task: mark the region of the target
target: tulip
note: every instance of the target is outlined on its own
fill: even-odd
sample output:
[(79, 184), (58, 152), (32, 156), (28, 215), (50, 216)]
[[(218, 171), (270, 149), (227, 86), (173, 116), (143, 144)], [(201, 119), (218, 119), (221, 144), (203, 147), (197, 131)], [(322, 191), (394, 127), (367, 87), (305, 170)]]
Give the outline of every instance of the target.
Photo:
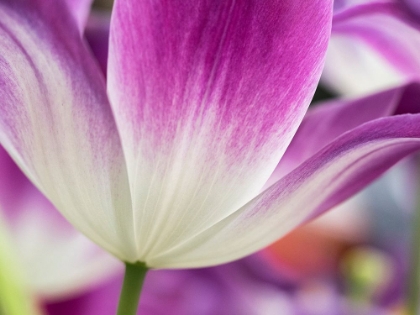
[[(106, 91), (102, 74), (81, 41), (78, 30), (64, 3), (51, 0), (1, 0), (0, 5), (0, 142), (37, 187), (72, 224), (100, 246), (127, 264), (128, 273), (143, 278), (139, 265), (151, 268), (180, 268), (210, 266), (241, 258), (267, 245), (355, 193), (403, 157), (420, 148), (420, 115), (406, 115), (379, 119), (363, 124), (338, 138), (310, 157), (291, 173), (263, 189), (284, 153), (304, 115), (320, 75), (330, 31), (332, 3), (326, 0), (307, 2), (292, 0), (258, 1), (151, 1), (116, 0), (112, 14)], [(129, 276), (127, 286), (135, 285)]]
[[(366, 300), (366, 305), (353, 305), (336, 289), (337, 283), (301, 280), (299, 284), (294, 282), (292, 276), (283, 272), (274, 272), (272, 264), (268, 264), (261, 255), (256, 255), (230, 264), (211, 268), (176, 271), (154, 271), (150, 273), (145, 284), (142, 301), (138, 314), (243, 314), (271, 314), (313, 314), (315, 304), (317, 314), (333, 314), (340, 312), (347, 314), (377, 314), (390, 314), (386, 310), (370, 305), (370, 301)], [(367, 97), (349, 100), (336, 100), (316, 105), (309, 110), (282, 160), (280, 169), (287, 173), (307, 159), (306, 155), (310, 156), (323, 148), (340, 136), (374, 119), (394, 115), (419, 112), (420, 108), (416, 102), (420, 95), (420, 85), (410, 84)], [(47, 305), (49, 314), (83, 315), (97, 312), (101, 314), (111, 314), (116, 306), (115, 300), (120, 283), (118, 278), (74, 299)], [(384, 276), (377, 277), (381, 268), (374, 263), (370, 268), (379, 268), (376, 273), (365, 274), (366, 270), (355, 269), (372, 282), (384, 281)], [(307, 252), (299, 258), (303, 261), (307, 260), (306, 254), (315, 248), (304, 248)], [(325, 124), (317, 129), (320, 117), (324, 118)], [(295, 251), (303, 245), (294, 243)], [(401, 274), (398, 274), (398, 282), (402, 281)], [(331, 256), (331, 248), (325, 253)], [(388, 272), (387, 277), (391, 277), (393, 273)], [(366, 264), (365, 259), (360, 262)]]
[[(116, 1), (112, 17), (108, 75), (109, 104), (101, 74), (83, 45), (63, 5), (50, 0), (0, 1), (0, 13), (4, 19), (1, 35), (1, 92), (3, 99), (0, 111), (0, 137), (2, 143), (26, 174), (70, 222), (101, 246), (122, 260), (133, 263), (141, 261), (154, 268), (196, 267), (221, 263), (239, 258), (260, 248), (281, 236), (277, 227), (266, 230), (262, 238), (252, 232), (260, 220), (256, 216), (247, 233), (237, 238), (238, 223), (259, 207), (271, 194), (266, 192), (253, 201), (276, 166), (305, 112), (319, 77), (329, 33), (331, 2), (322, 0), (303, 6), (295, 2), (273, 1), (267, 4), (226, 2), (216, 3), (196, 2), (167, 5)], [(269, 216), (287, 214), (273, 205), (266, 208), (266, 222), (275, 222)], [(185, 10), (194, 15), (185, 18), (177, 13)], [(279, 195), (272, 203), (285, 199)]]

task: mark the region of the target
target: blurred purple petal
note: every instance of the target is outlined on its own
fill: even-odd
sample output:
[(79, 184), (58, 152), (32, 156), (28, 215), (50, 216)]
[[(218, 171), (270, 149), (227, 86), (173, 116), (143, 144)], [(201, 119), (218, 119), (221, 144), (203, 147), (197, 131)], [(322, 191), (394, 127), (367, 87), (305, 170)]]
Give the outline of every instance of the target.
[(309, 110), (304, 119), (281, 161), (267, 184), (269, 186), (285, 175), (290, 172), (325, 146), (344, 133), (365, 123), (378, 118), (409, 113), (420, 113), (420, 107), (417, 100), (420, 99), (420, 83), (412, 83), (361, 98), (334, 100), (327, 103), (316, 105)]
[(82, 34), (86, 23), (86, 22), (90, 12), (90, 8), (93, 2), (93, 0), (64, 0), (66, 1), (69, 8), (74, 17), (81, 32)]
[(412, 10), (414, 6), (409, 1), (395, 0), (384, 1), (378, 0), (368, 1), (348, 1), (337, 5), (333, 22), (333, 30), (323, 76), (324, 82), (337, 91), (346, 94), (358, 94), (386, 88), (409, 81), (420, 77), (420, 58), (418, 54), (420, 47), (420, 17), (416, 17)]
[(412, 13), (416, 15), (420, 18), (420, 1), (416, 0), (402, 0), (408, 8), (410, 11)]
[[(253, 256), (244, 260), (213, 268), (178, 271), (150, 271), (146, 279), (141, 300), (141, 304), (138, 314), (147, 315), (165, 315), (169, 314), (178, 315), (229, 315), (233, 314), (264, 315), (293, 314), (294, 305), (290, 293), (287, 289), (291, 284), (280, 274), (274, 271), (261, 257)], [(105, 286), (73, 300), (48, 305), (49, 315), (84, 315), (91, 314), (114, 315), (117, 304), (117, 299), (121, 282), (121, 276)]]

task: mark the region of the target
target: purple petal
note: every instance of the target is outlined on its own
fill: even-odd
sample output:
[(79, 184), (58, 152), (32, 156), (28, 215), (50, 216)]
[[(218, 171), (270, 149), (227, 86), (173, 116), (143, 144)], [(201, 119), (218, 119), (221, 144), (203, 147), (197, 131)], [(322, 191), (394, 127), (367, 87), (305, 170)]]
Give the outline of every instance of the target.
[(116, 0), (112, 18), (108, 78), (108, 90), (120, 132), (128, 165), (137, 234), (140, 257), (169, 248), (182, 239), (200, 231), (229, 215), (258, 193), (282, 156), (306, 110), (319, 76), (329, 35), (332, 1), (275, 0), (267, 2), (243, 0), (237, 1), (192, 0), (156, 1)]
[(389, 90), (361, 98), (350, 100), (335, 100), (328, 103), (313, 107), (309, 110), (287, 150), (275, 171), (270, 178), (266, 186), (267, 187), (294, 169), (303, 162), (339, 136), (348, 131), (364, 123), (379, 118), (399, 114), (420, 112), (420, 108), (416, 102), (420, 97), (420, 84), (414, 83)]
[(420, 2), (417, 0), (403, 0), (403, 1), (407, 7), (410, 11), (412, 13), (416, 15), (420, 18)]
[(0, 145), (0, 209), (4, 214), (6, 219), (10, 222), (16, 218), (17, 214), (15, 210), (16, 208), (20, 207), (21, 201), (21, 195), (25, 195), (25, 192), (33, 186), (5, 151)]
[(82, 43), (80, 36), (62, 1), (50, 0), (1, 0), (0, 5), (0, 100), (0, 142), (26, 174), (68, 220), (86, 235), (107, 250), (123, 259), (132, 259), (134, 238), (132, 234), (131, 209), (126, 169), (118, 134), (106, 93), (102, 75)]
[(90, 12), (90, 8), (93, 2), (93, 0), (64, 0), (66, 1), (69, 8), (74, 17), (81, 32), (83, 33), (84, 28)]
[(364, 187), (401, 159), (420, 148), (420, 114), (381, 118), (365, 124), (341, 136), (308, 160), (235, 213), (175, 248), (150, 259), (152, 266), (163, 267), (168, 264), (172, 267), (181, 267), (217, 264), (242, 257), (273, 242), (293, 229), (336, 205)]
[(399, 83), (404, 83), (414, 78), (420, 78), (420, 58), (418, 52), (420, 48), (420, 20), (411, 14), (402, 0), (381, 1), (377, 0), (360, 3), (352, 3), (336, 13), (333, 22), (333, 31), (324, 74), (324, 81), (338, 91), (347, 94), (365, 93), (371, 91), (386, 88)]

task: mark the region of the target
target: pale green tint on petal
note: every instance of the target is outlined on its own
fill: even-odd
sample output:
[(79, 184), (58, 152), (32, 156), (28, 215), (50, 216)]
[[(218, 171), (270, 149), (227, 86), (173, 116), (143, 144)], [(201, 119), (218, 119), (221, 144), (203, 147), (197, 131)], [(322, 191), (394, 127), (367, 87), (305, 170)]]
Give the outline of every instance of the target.
[(8, 235), (4, 224), (0, 216), (0, 315), (41, 315), (42, 313), (36, 306), (34, 299), (30, 296), (29, 292), (25, 289), (24, 280), (20, 271), (19, 264), (16, 259), (9, 241)]

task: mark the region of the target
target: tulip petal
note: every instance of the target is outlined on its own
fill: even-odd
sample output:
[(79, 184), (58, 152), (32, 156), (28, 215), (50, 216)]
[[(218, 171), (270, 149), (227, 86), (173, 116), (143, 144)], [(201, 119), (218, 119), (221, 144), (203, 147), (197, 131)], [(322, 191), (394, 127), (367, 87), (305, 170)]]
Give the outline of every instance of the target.
[[(378, 118), (400, 114), (411, 113), (418, 113), (420, 109), (416, 101), (420, 99), (420, 83), (412, 83), (361, 98), (351, 100), (345, 99), (331, 101), (320, 106), (315, 106), (310, 109), (298, 129), (296, 134), (279, 164), (266, 185), (268, 187), (298, 166), (336, 138), (346, 132), (364, 123)], [(322, 120), (322, 124), (318, 123)]]
[(326, 61), (321, 80), (323, 84), (337, 93), (344, 95), (363, 95), (395, 86), (407, 81), (405, 75), (397, 70), (381, 55), (373, 48), (358, 38), (337, 34), (335, 34), (331, 37), (328, 49)]
[(105, 85), (100, 71), (84, 46), (72, 19), (62, 1), (50, 0), (1, 0), (0, 8), (0, 142), (34, 184), (43, 192), (71, 223), (102, 247), (122, 259), (133, 259), (133, 235), (131, 227), (131, 207), (126, 169), (118, 134), (110, 106), (107, 100)]
[(24, 269), (28, 285), (36, 295), (51, 299), (86, 289), (112, 274), (121, 267), (119, 262), (107, 253), (101, 250), (72, 227), (57, 211), (51, 204), (29, 181), (4, 150), (0, 146), (0, 212), (4, 213), (7, 225), (10, 231), (10, 238), (21, 265)]
[(108, 74), (108, 90), (121, 136), (130, 179), (139, 257), (144, 257), (171, 247), (182, 239), (208, 227), (231, 214), (258, 193), (282, 156), (306, 110), (319, 76), (329, 35), (332, 1), (276, 0), (272, 1), (238, 0), (194, 0), (156, 1), (116, 0), (112, 17)]
[(420, 17), (420, 2), (416, 0), (403, 0), (403, 1), (408, 8), (409, 8), (410, 12), (416, 15), (418, 16), (416, 17)]
[(399, 160), (420, 148), (420, 115), (400, 115), (400, 116), (381, 118), (363, 125), (343, 135), (309, 159), (295, 170), (272, 186), (235, 213), (175, 248), (151, 259), (148, 263), (153, 266), (174, 268), (197, 267), (204, 265), (218, 264), (242, 257), (268, 245), (295, 228), (336, 205), (364, 187)]
[(333, 29), (329, 51), (323, 76), (325, 82), (339, 92), (347, 94), (358, 94), (386, 88), (396, 84), (404, 83), (414, 78), (420, 78), (420, 60), (418, 52), (420, 48), (420, 24), (417, 18), (409, 12), (403, 0), (392, 0), (386, 1), (376, 0), (359, 3), (352, 3), (335, 14), (333, 22)]
[(90, 8), (93, 2), (93, 0), (66, 0), (68, 6), (76, 21), (80, 31), (81, 32), (83, 33), (90, 11)]

